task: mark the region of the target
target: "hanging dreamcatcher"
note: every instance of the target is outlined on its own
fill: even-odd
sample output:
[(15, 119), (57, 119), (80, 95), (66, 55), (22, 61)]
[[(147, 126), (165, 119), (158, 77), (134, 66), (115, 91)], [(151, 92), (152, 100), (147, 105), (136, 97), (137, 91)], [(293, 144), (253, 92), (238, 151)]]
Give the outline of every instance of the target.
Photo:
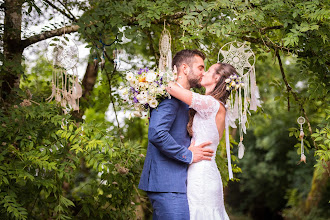
[(51, 101), (54, 97), (57, 102), (59, 102), (64, 109), (65, 113), (67, 107), (71, 107), (74, 111), (79, 110), (79, 99), (82, 95), (82, 88), (78, 80), (78, 75), (76, 66), (78, 62), (78, 48), (76, 44), (66, 36), (55, 37), (51, 40), (48, 45), (47, 50), (47, 58), (50, 63), (51, 61), (53, 66), (52, 83), (52, 94), (46, 101)]
[(160, 54), (159, 65), (159, 70), (164, 72), (172, 69), (172, 62), (171, 43), (171, 37), (170, 33), (165, 27), (165, 21), (164, 23), (164, 29), (161, 34), (159, 42), (159, 50)]
[(243, 86), (238, 89), (235, 93), (231, 93), (231, 95), (227, 102), (226, 127), (226, 147), (228, 163), (229, 174), (229, 178), (232, 179), (232, 173), (230, 156), (229, 133), (229, 126), (236, 128), (235, 120), (238, 120), (240, 139), (238, 147), (238, 156), (241, 160), (244, 154), (245, 148), (243, 144), (243, 133), (246, 133), (247, 122), (247, 114), (250, 114), (249, 110), (257, 111), (257, 107), (261, 107), (259, 97), (259, 93), (257, 85), (256, 86), (255, 70), (254, 66), (255, 62), (255, 57), (253, 52), (247, 44), (234, 41), (236, 42), (230, 42), (226, 44), (219, 50), (218, 57), (218, 62), (226, 63), (231, 64), (236, 70), (240, 77)]

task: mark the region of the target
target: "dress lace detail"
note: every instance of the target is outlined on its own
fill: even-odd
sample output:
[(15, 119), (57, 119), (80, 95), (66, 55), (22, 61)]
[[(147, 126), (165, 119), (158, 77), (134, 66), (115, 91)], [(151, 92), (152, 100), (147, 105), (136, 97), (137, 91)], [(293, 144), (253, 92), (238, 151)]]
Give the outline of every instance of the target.
[[(188, 169), (187, 186), (187, 195), (189, 204), (190, 216), (190, 220), (225, 220), (229, 219), (224, 207), (223, 188), (221, 177), (215, 161), (216, 152), (210, 161), (204, 160), (200, 162), (191, 164)], [(216, 115), (220, 107), (220, 103), (211, 96), (200, 95), (196, 93), (192, 93), (192, 102), (190, 107), (196, 110), (198, 112), (194, 115), (192, 130), (193, 128), (193, 139), (195, 140), (195, 144), (198, 145), (206, 141), (211, 141), (212, 145), (206, 146), (216, 151), (220, 140), (215, 120)]]

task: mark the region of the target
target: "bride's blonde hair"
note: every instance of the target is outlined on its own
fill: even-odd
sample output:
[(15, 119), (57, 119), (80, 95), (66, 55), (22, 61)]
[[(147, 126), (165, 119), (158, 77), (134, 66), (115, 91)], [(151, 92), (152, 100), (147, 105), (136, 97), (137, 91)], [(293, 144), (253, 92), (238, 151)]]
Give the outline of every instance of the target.
[[(232, 65), (224, 63), (216, 63), (217, 67), (215, 69), (215, 74), (216, 74), (220, 75), (219, 79), (215, 87), (211, 93), (207, 95), (210, 95), (221, 102), (225, 103), (228, 98), (230, 94), (230, 91), (226, 90), (226, 84), (225, 80), (230, 77), (230, 75), (234, 74), (238, 74), (236, 70)], [(194, 109), (190, 109), (189, 112), (189, 121), (187, 125), (187, 129), (190, 136), (194, 135), (193, 134), (192, 127), (194, 115), (197, 113)]]

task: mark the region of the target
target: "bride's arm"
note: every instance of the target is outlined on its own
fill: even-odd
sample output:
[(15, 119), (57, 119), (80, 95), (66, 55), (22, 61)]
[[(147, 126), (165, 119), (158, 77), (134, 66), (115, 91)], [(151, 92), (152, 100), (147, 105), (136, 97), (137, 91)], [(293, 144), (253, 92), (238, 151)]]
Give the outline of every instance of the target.
[(191, 91), (184, 88), (182, 88), (179, 86), (174, 82), (170, 82), (168, 86), (169, 87), (166, 87), (167, 92), (172, 96), (173, 96), (178, 99), (184, 102), (190, 106), (192, 102), (192, 93)]

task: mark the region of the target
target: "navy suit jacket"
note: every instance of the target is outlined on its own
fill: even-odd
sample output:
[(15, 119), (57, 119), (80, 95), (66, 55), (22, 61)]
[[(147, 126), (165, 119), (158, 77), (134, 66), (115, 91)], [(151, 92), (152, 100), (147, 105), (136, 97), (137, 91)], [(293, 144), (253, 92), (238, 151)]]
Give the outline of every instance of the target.
[(189, 119), (188, 112), (189, 108), (188, 105), (173, 97), (170, 99), (165, 99), (159, 104), (158, 108), (152, 110), (149, 123), (148, 138), (149, 139), (147, 153), (139, 185), (139, 188), (145, 191), (158, 192), (175, 192), (186, 193), (187, 189), (186, 185), (187, 177), (187, 168), (192, 159), (192, 152), (188, 148), (190, 144), (190, 139), (186, 127)]

